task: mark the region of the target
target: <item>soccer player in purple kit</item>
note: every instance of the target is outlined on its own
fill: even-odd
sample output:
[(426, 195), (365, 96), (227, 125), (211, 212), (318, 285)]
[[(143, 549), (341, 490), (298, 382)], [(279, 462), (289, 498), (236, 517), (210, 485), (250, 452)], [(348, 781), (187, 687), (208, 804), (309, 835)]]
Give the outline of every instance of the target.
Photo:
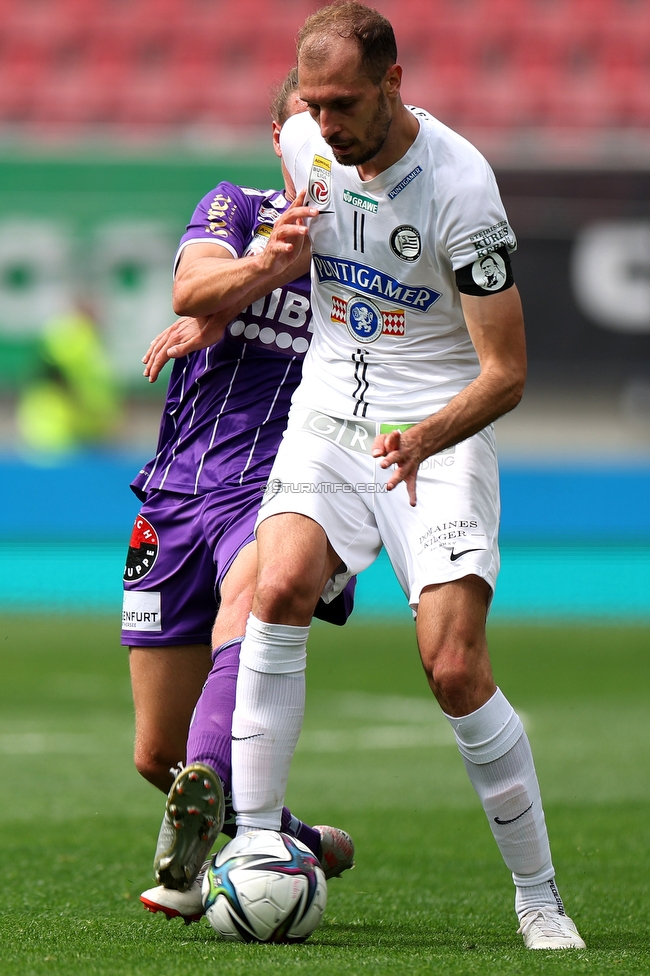
[[(252, 600), (257, 566), (253, 525), (288, 414), (291, 396), (299, 381), (311, 327), (309, 257), (305, 255), (280, 276), (261, 273), (259, 261), (296, 192), (289, 180), (284, 190), (261, 191), (222, 182), (200, 202), (180, 244), (175, 267), (174, 306), (178, 313), (202, 318), (181, 320), (154, 341), (145, 359), (145, 374), (155, 381), (172, 345), (188, 326), (215, 341), (206, 348), (177, 358), (171, 374), (156, 454), (131, 484), (144, 503), (134, 525), (125, 569), (122, 643), (130, 647), (130, 668), (136, 715), (135, 763), (142, 775), (169, 795), (154, 864), (158, 886), (142, 893), (145, 908), (193, 921), (202, 915), (199, 871), (221, 828), (230, 787), (231, 723), (241, 641)], [(353, 845), (346, 832), (327, 826), (311, 828), (284, 809), (282, 828), (307, 844), (321, 861), (327, 877), (336, 877), (353, 864)], [(305, 110), (296, 93), (297, 76), (294, 68), (278, 91), (272, 110), (275, 151), (279, 157), (279, 131), (287, 116)], [(328, 604), (321, 602), (316, 614), (333, 623), (343, 624), (352, 607), (352, 588)], [(224, 830), (234, 834), (234, 822)]]

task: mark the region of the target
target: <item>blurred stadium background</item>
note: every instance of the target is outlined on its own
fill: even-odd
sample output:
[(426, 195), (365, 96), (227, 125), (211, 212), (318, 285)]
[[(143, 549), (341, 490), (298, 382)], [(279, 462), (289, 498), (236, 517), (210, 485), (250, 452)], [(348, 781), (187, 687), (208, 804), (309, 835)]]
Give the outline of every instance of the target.
[[(293, 63), (295, 30), (318, 4), (309, 0), (0, 0), (0, 485), (1, 607), (6, 610), (119, 612), (123, 560), (136, 503), (127, 483), (154, 449), (165, 380), (152, 387), (142, 379), (140, 358), (152, 337), (171, 322), (170, 267), (176, 243), (198, 199), (221, 179), (272, 187), (281, 179), (269, 142), (268, 92)], [(376, 0), (395, 27), (405, 75), (404, 100), (424, 107), (479, 145), (495, 169), (520, 247), (513, 263), (527, 314), (531, 378), (523, 404), (497, 425), (503, 470), (503, 570), (493, 612), (500, 617), (650, 619), (650, 3), (637, 0)], [(361, 610), (407, 616), (403, 600), (382, 560), (359, 583)]]

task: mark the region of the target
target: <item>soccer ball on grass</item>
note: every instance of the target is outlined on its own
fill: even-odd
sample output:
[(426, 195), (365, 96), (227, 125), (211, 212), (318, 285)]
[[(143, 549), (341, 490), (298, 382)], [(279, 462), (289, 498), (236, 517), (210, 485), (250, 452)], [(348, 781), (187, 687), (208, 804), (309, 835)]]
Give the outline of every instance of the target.
[(210, 923), (223, 938), (230, 941), (250, 942), (295, 943), (305, 941), (320, 923), (327, 901), (327, 884), (318, 860), (306, 846), (289, 835), (267, 830), (246, 832), (226, 844), (213, 858), (204, 878), (202, 892), (205, 913)]

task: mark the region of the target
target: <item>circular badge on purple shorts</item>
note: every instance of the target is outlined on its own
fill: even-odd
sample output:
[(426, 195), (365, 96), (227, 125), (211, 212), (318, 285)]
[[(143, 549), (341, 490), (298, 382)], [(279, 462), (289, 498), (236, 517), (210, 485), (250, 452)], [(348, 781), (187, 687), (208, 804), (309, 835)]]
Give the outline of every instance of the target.
[(159, 541), (157, 532), (148, 520), (139, 515), (135, 521), (129, 545), (123, 579), (128, 582), (132, 582), (144, 578), (152, 569), (157, 558), (159, 547)]

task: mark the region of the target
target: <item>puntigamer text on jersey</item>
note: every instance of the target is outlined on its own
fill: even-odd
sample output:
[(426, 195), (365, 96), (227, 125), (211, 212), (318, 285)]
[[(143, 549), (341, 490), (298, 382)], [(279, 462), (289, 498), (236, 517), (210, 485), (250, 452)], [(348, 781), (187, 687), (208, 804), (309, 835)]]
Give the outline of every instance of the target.
[(439, 292), (421, 285), (407, 286), (395, 278), (379, 270), (354, 261), (345, 261), (333, 256), (313, 254), (313, 262), (320, 282), (335, 281), (370, 295), (397, 301), (417, 311), (427, 312), (441, 296)]

